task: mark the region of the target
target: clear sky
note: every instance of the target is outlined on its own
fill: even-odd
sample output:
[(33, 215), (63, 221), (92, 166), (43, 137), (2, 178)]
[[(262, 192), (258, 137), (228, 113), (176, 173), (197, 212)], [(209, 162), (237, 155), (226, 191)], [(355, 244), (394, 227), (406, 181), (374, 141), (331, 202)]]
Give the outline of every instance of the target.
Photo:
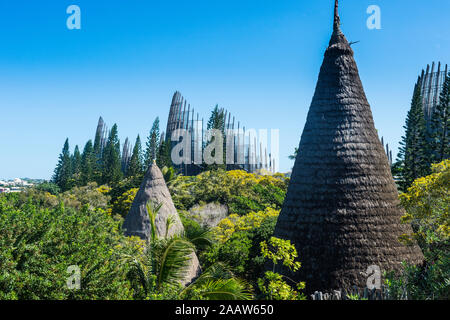
[[(298, 145), (314, 90), (323, 55), (332, 31), (333, 0), (229, 0), (225, 1), (207, 0), (173, 1), (136, 0), (0, 1), (0, 178), (28, 177), (33, 178), (50, 178), (65, 139), (69, 138), (71, 149), (77, 144), (82, 148), (88, 139), (93, 139), (98, 118), (102, 116), (109, 127), (117, 122), (121, 141), (128, 137), (134, 142), (136, 136), (146, 137), (155, 117), (159, 116), (164, 131), (172, 95), (176, 89), (206, 118), (215, 104), (225, 107), (249, 128), (280, 128), (280, 169), (287, 172), (294, 163), (287, 158)], [(450, 62), (450, 0), (411, 1), (407, 0), (340, 0), (342, 29), (349, 41), (361, 41), (353, 46), (362, 81), (379, 131), (396, 151), (412, 95), (413, 86), (421, 69), (433, 61)], [(76, 3), (81, 9), (81, 30), (68, 30), (66, 26), (66, 7)], [(366, 25), (368, 5), (378, 5), (381, 10), (381, 30), (369, 30)]]

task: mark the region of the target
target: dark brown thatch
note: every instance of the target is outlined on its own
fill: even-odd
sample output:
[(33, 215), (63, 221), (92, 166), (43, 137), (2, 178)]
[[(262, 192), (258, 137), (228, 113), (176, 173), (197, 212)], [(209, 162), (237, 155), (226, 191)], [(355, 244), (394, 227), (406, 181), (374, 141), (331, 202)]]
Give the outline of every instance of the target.
[(315, 92), (301, 139), (286, 198), (274, 232), (277, 237), (291, 240), (297, 248), (302, 267), (293, 277), (299, 281), (306, 281), (308, 292), (339, 289), (350, 290), (352, 286), (365, 287), (367, 278), (364, 274), (369, 265), (378, 265), (382, 271), (398, 270), (402, 261), (420, 263), (423, 258), (420, 248), (416, 246), (406, 247), (397, 240), (400, 235), (411, 232), (411, 226), (399, 223), (403, 212), (399, 205), (397, 189), (392, 177), (388, 161), (375, 129), (371, 111), (360, 80), (352, 49), (341, 31), (336, 0), (334, 30), (322, 64)]
[[(154, 161), (146, 173), (144, 179), (128, 213), (123, 224), (124, 233), (128, 236), (137, 236), (145, 240), (150, 239), (150, 231), (151, 227), (146, 205), (149, 201), (155, 206), (163, 204), (157, 214), (155, 221), (157, 234), (160, 238), (166, 236), (166, 227), (168, 217), (172, 216), (174, 221), (167, 234), (168, 237), (183, 233), (184, 229), (167, 187), (162, 173)], [(191, 256), (190, 266), (185, 278), (181, 283), (184, 285), (190, 283), (192, 279), (199, 275), (200, 271), (200, 267), (198, 259), (194, 251)]]

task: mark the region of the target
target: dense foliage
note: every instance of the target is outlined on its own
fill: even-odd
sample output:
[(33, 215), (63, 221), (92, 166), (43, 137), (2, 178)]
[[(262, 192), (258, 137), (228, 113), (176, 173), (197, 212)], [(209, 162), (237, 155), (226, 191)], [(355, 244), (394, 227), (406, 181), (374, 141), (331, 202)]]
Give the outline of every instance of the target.
[[(22, 195), (14, 194), (0, 195), (0, 251), (0, 299), (128, 299), (132, 297), (132, 290), (125, 276), (128, 269), (124, 256), (134, 254), (137, 248), (132, 238), (126, 238), (121, 234), (118, 221), (113, 220), (103, 209), (90, 209), (87, 204), (78, 209), (66, 207), (61, 203), (55, 207), (39, 204), (31, 197), (23, 199)], [(71, 266), (79, 266), (81, 273), (81, 286), (79, 290), (70, 290), (66, 284), (70, 275), (67, 269)]]
[[(272, 263), (272, 271), (266, 271), (263, 278), (258, 279), (258, 286), (261, 291), (262, 296), (267, 299), (274, 300), (303, 300), (307, 299), (304, 295), (298, 292), (306, 287), (304, 282), (297, 283), (286, 276), (275, 272), (275, 267), (280, 263), (289, 270), (293, 272), (297, 271), (301, 266), (301, 262), (295, 261), (298, 256), (296, 248), (289, 240), (283, 240), (272, 236), (268, 242), (264, 241), (260, 243), (262, 253), (264, 258), (269, 259)], [(289, 285), (286, 280), (291, 282)], [(294, 288), (298, 290), (297, 292)]]
[(91, 139), (86, 144), (81, 154), (77, 145), (75, 146), (73, 155), (70, 152), (69, 139), (66, 139), (51, 181), (58, 186), (62, 191), (66, 191), (74, 187), (84, 186), (91, 182), (95, 182), (99, 184), (104, 184), (115, 185), (121, 182), (124, 177), (130, 178), (142, 176), (149, 164), (154, 160), (166, 166), (171, 167), (168, 144), (160, 142), (159, 127), (159, 117), (155, 120), (146, 143), (146, 149), (142, 151), (141, 141), (139, 135), (137, 136), (134, 147), (131, 147), (127, 137), (121, 151), (121, 145), (118, 134), (118, 126), (114, 123), (106, 138), (106, 128), (102, 118), (100, 118), (93, 144)]
[(429, 173), (430, 161), (430, 146), (427, 140), (427, 131), (422, 102), (421, 87), (420, 82), (415, 87), (410, 110), (407, 115), (405, 127), (405, 133), (400, 144), (399, 153), (398, 157), (401, 164), (398, 173), (400, 177), (400, 186), (402, 190), (406, 190), (416, 178), (421, 177)]
[(239, 215), (243, 215), (253, 211), (262, 211), (269, 207), (275, 209), (281, 209), (287, 189), (289, 179), (281, 174), (269, 175), (251, 174), (241, 170), (226, 171), (222, 170), (210, 170), (202, 173), (196, 176), (179, 176), (168, 184), (176, 207), (185, 210), (190, 208), (195, 204), (201, 203), (218, 202), (227, 205), (230, 213), (235, 213)]
[(430, 171), (431, 164), (440, 162), (450, 157), (450, 74), (445, 77), (442, 91), (439, 98), (439, 102), (432, 114), (428, 126), (426, 122), (422, 103), (421, 82), (419, 81), (415, 87), (410, 109), (407, 115), (406, 122), (404, 127), (405, 133), (400, 144), (399, 152), (397, 161), (393, 166), (393, 174), (398, 178), (401, 191), (406, 192), (415, 179), (428, 175)]
[(246, 215), (240, 216), (234, 214), (222, 220), (217, 227), (212, 230), (212, 235), (214, 242), (212, 246), (200, 256), (200, 260), (206, 265), (211, 265), (218, 262), (225, 263), (239, 276), (246, 279), (252, 284), (254, 288), (257, 288), (257, 279), (263, 275), (265, 267), (266, 260), (261, 251), (260, 243), (269, 240), (274, 231), (279, 211), (269, 208), (264, 211), (252, 212)]
[(403, 218), (405, 223), (412, 223), (414, 234), (410, 235), (404, 235), (401, 240), (408, 243), (413, 239), (417, 240), (425, 256), (425, 262), (423, 266), (411, 266), (405, 265), (405, 272), (399, 278), (393, 274), (388, 275), (388, 283), (391, 289), (391, 293), (394, 298), (427, 299), (450, 299), (450, 230), (449, 226), (450, 190), (450, 159), (432, 166), (433, 174), (415, 180), (407, 192), (400, 195), (401, 201), (407, 212)]
[[(281, 174), (248, 173), (241, 170), (224, 171), (225, 166), (204, 166), (202, 172), (196, 176), (177, 175), (170, 158), (171, 142), (160, 137), (158, 117), (153, 123), (143, 151), (139, 135), (133, 147), (126, 141), (121, 151), (117, 124), (107, 132), (101, 118), (93, 143), (89, 140), (82, 151), (76, 146), (72, 155), (67, 138), (51, 181), (17, 194), (0, 195), (0, 299), (271, 299), (292, 300), (305, 298), (301, 291), (307, 284), (294, 282), (284, 275), (274, 272), (280, 263), (293, 272), (301, 267), (296, 249), (289, 241), (273, 237), (276, 221), (286, 194), (289, 178)], [(416, 86), (407, 119), (399, 159), (393, 170), (404, 193), (399, 197), (407, 213), (403, 219), (405, 223), (413, 223), (414, 235), (404, 235), (399, 240), (407, 243), (414, 239), (419, 241), (426, 259), (423, 266), (406, 266), (402, 274), (386, 274), (391, 297), (418, 299), (449, 298), (450, 278), (449, 254), (450, 160), (442, 161), (449, 158), (449, 78), (447, 76), (430, 131), (426, 127), (422, 107), (420, 85)], [(184, 235), (158, 238), (155, 232), (148, 242), (122, 236), (121, 225), (131, 206), (141, 183), (146, 169), (154, 159), (161, 169), (185, 229)], [(211, 203), (226, 205), (229, 214), (211, 229), (188, 215), (191, 207)], [(202, 275), (186, 286), (179, 284), (185, 274), (190, 255), (194, 252), (198, 256), (202, 269)], [(208, 128), (224, 131), (225, 112), (216, 105), (208, 122)], [(81, 289), (72, 290), (67, 286), (70, 266), (79, 266), (81, 273)], [(148, 210), (154, 231), (154, 223), (159, 207), (149, 204)], [(296, 149), (292, 159), (301, 151)]]

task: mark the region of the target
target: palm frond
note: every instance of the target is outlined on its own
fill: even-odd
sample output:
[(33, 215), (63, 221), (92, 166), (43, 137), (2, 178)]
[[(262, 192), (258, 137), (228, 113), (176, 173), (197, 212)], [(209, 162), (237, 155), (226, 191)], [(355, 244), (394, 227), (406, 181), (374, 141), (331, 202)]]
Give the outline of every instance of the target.
[(252, 292), (250, 291), (249, 286), (245, 281), (237, 278), (232, 278), (228, 279), (209, 280), (198, 288), (202, 297), (211, 300), (249, 300), (253, 298)]
[(200, 292), (201, 297), (213, 300), (247, 300), (252, 298), (252, 293), (250, 289), (250, 285), (245, 281), (235, 277), (233, 273), (228, 266), (222, 263), (218, 262), (208, 268), (190, 285), (183, 290), (180, 295), (186, 297), (193, 288), (194, 290)]
[(158, 213), (162, 206), (162, 202), (161, 204), (154, 204), (153, 202), (149, 201), (146, 205), (147, 210), (149, 217), (151, 229), (151, 240), (153, 241), (157, 239), (156, 219), (156, 217)]
[(175, 221), (175, 216), (173, 215), (171, 215), (167, 217), (166, 226), (165, 234), (165, 238), (169, 237), (168, 236), (169, 231), (172, 226), (174, 225), (176, 220)]
[(235, 276), (230, 267), (225, 264), (221, 262), (217, 262), (211, 266), (204, 271), (197, 279), (196, 283), (202, 283), (211, 280), (227, 279), (234, 278)]
[(203, 248), (212, 245), (213, 241), (212, 233), (210, 228), (204, 227), (200, 228), (191, 228), (186, 232), (185, 233), (185, 237), (191, 242), (198, 248)]
[(148, 279), (146, 270), (145, 266), (136, 259), (133, 259), (130, 263), (130, 267), (127, 276), (129, 280), (135, 281), (142, 286), (144, 293), (144, 295), (147, 295), (148, 291)]
[(183, 280), (188, 270), (194, 251), (195, 253), (193, 244), (186, 240), (178, 236), (171, 237), (173, 238), (160, 240), (154, 245), (152, 249), (156, 258), (157, 286), (159, 290), (163, 284), (176, 284)]

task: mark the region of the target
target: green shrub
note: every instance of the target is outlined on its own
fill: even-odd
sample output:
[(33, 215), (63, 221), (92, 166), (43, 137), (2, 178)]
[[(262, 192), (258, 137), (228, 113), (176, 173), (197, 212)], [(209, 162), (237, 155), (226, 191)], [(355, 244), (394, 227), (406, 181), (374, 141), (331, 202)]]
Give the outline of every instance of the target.
[[(56, 208), (42, 208), (29, 201), (21, 204), (20, 195), (13, 194), (0, 196), (0, 265), (0, 299), (129, 299), (133, 295), (126, 277), (127, 266), (122, 257), (141, 250), (135, 239), (122, 236), (117, 223), (102, 209), (89, 209), (87, 204), (79, 210), (72, 208), (65, 208), (62, 203)], [(69, 276), (68, 267), (73, 265), (78, 266), (81, 272), (81, 286), (79, 290), (69, 289), (66, 282)]]
[(412, 223), (414, 233), (410, 235), (404, 234), (400, 240), (408, 245), (413, 240), (417, 240), (424, 254), (425, 260), (422, 266), (413, 266), (405, 264), (403, 272), (398, 275), (391, 273), (386, 275), (389, 291), (392, 298), (397, 299), (408, 297), (408, 299), (450, 299), (450, 229), (449, 225), (450, 191), (450, 159), (432, 166), (432, 174), (415, 180), (407, 192), (400, 195), (400, 200), (406, 211), (403, 221), (407, 223)]
[(175, 205), (180, 210), (189, 210), (194, 204), (216, 202), (228, 205), (230, 213), (234, 213), (240, 215), (244, 215), (252, 211), (261, 211), (268, 207), (276, 209), (280, 209), (284, 200), (289, 179), (280, 174), (272, 175), (251, 174), (241, 170), (226, 171), (222, 170), (214, 170), (205, 172), (193, 177), (179, 176), (172, 180), (168, 185)]

